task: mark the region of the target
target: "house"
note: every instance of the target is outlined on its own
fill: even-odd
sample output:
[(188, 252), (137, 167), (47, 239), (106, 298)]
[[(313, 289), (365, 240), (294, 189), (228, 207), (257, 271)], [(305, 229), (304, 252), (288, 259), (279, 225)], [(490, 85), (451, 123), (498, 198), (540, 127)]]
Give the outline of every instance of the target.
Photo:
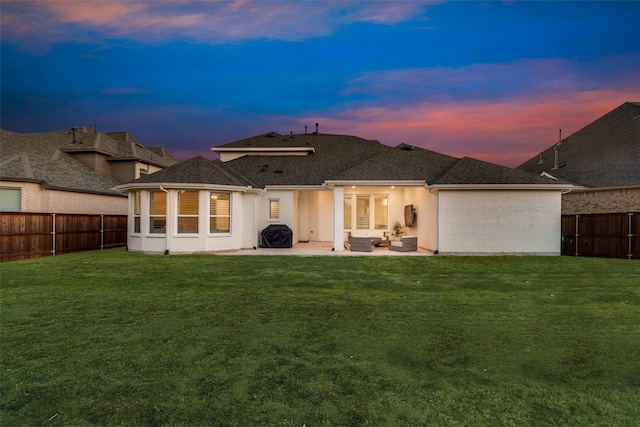
[(545, 173), (575, 184), (575, 188), (562, 197), (562, 213), (566, 215), (640, 212), (640, 102), (626, 102), (568, 137), (549, 147), (538, 155), (525, 162), (517, 168), (538, 174)]
[(127, 214), (127, 195), (112, 188), (116, 186), (175, 164), (176, 160), (162, 147), (144, 147), (128, 132), (112, 132), (102, 133), (91, 127), (75, 127), (68, 129), (44, 133), (17, 133), (0, 129), (0, 212), (35, 212), (97, 214)]
[(465, 157), (460, 159), (404, 144), (393, 147), (354, 136), (322, 134), (316, 133), (283, 135), (273, 132), (213, 147), (221, 159), (211, 161), (199, 156), (115, 188), (129, 193), (129, 250), (146, 253), (186, 253), (249, 249), (260, 245), (260, 232), (272, 224), (287, 225), (293, 233), (293, 243), (310, 241), (331, 242), (334, 251), (344, 251), (347, 235), (381, 237), (399, 220), (405, 227), (405, 235), (415, 236), (419, 247), (443, 254), (523, 254), (556, 255), (560, 253), (560, 215), (561, 193), (573, 187), (562, 181)]

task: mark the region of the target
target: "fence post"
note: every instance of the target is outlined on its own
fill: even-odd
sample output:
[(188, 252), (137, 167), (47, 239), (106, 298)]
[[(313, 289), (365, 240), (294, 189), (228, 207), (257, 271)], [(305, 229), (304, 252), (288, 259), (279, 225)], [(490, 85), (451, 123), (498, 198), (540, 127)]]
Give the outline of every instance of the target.
[(575, 231), (575, 255), (576, 257), (579, 256), (578, 250), (579, 230), (579, 219), (580, 215), (578, 214), (576, 214)]
[(628, 259), (631, 260), (633, 256), (632, 249), (633, 248), (632, 243), (633, 236), (632, 223), (632, 219), (633, 213), (628, 213)]
[(104, 215), (102, 214), (100, 215), (101, 221), (100, 240), (100, 249), (103, 250), (104, 248)]
[(56, 214), (51, 214), (52, 216), (52, 256), (56, 256)]

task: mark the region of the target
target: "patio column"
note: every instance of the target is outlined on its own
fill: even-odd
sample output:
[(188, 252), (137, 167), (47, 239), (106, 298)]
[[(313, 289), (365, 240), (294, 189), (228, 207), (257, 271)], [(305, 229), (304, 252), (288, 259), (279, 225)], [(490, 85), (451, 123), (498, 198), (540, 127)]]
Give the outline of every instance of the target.
[(339, 252), (344, 251), (344, 223), (343, 225), (344, 217), (344, 186), (335, 186), (333, 189), (334, 220), (334, 251)]

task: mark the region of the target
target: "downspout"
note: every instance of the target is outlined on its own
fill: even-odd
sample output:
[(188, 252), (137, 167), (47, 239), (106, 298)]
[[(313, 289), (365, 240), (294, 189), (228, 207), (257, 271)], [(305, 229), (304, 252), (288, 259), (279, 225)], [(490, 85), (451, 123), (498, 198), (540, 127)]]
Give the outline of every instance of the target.
[[(164, 255), (169, 255), (170, 253), (170, 232), (169, 234), (170, 228), (169, 226), (170, 222), (168, 216), (169, 213), (166, 205), (165, 207), (166, 214), (165, 223), (166, 229), (165, 233), (166, 237), (165, 240), (166, 246), (165, 244), (166, 249), (165, 250)], [(169, 199), (168, 194), (168, 190), (166, 190), (163, 186), (163, 184), (160, 184), (159, 188), (167, 194), (166, 201), (167, 206)]]

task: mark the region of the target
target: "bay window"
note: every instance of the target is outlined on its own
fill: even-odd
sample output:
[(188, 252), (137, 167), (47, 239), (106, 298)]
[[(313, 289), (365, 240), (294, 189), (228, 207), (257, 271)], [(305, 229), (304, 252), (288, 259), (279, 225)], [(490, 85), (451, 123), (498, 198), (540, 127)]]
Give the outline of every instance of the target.
[(134, 214), (133, 213), (134, 225), (134, 233), (141, 233), (141, 192), (136, 190), (133, 194)]
[(178, 194), (178, 233), (198, 233), (199, 196), (199, 191), (180, 191)]
[(166, 233), (166, 193), (163, 191), (150, 191), (149, 209), (150, 227), (149, 232), (155, 234), (162, 234)]
[(210, 233), (226, 233), (230, 232), (230, 193), (210, 192)]

